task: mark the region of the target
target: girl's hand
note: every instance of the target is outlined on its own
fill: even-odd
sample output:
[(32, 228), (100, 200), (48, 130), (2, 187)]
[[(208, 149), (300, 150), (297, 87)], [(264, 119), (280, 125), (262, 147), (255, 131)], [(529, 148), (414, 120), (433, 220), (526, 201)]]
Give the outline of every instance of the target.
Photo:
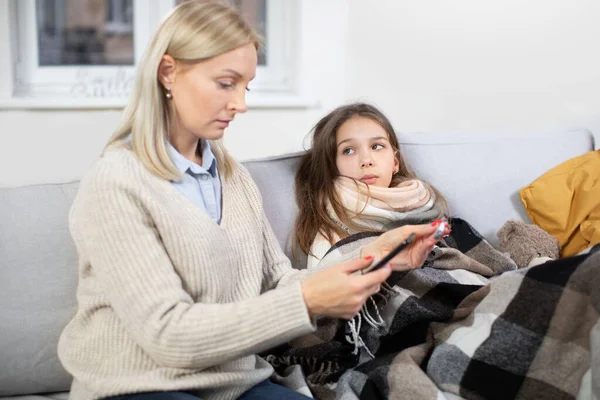
[[(420, 268), (423, 264), (428, 254), (437, 241), (433, 235), (440, 221), (436, 221), (432, 224), (414, 225), (407, 225), (385, 232), (374, 241), (364, 246), (361, 250), (361, 257), (372, 255), (377, 260), (382, 258), (408, 237), (411, 233), (415, 233), (416, 237), (409, 246), (391, 260), (392, 268), (396, 271), (402, 271)], [(443, 236), (449, 235), (450, 229), (447, 225)]]
[(353, 272), (363, 269), (370, 265), (372, 261), (372, 257), (357, 259), (325, 269), (311, 276), (302, 282), (302, 290), (305, 302), (310, 316), (325, 316), (337, 318), (350, 319), (358, 313), (367, 299), (372, 295), (380, 290), (380, 285), (391, 275), (391, 268), (387, 266), (372, 272), (362, 275), (352, 275)]

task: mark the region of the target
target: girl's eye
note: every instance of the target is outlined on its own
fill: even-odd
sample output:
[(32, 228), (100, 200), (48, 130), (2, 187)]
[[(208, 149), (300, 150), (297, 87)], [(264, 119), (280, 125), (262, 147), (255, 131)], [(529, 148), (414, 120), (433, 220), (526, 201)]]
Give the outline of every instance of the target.
[(354, 153), (354, 149), (350, 148), (346, 148), (348, 149), (344, 149), (342, 153), (344, 155), (348, 155)]
[(381, 144), (374, 144), (372, 147), (373, 150), (379, 150), (381, 149), (385, 147)]
[(247, 87), (244, 89), (248, 92), (250, 92), (251, 89)]

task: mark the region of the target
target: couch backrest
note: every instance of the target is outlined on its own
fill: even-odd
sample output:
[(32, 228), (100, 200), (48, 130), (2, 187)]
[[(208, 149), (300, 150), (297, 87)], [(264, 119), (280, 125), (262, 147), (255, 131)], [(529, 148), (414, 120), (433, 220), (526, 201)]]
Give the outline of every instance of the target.
[(530, 222), (519, 196), (519, 190), (553, 167), (569, 159), (595, 149), (593, 136), (588, 130), (573, 130), (573, 131), (549, 133), (530, 133), (518, 135), (492, 134), (479, 135), (471, 134), (406, 134), (401, 136), (401, 150), (405, 155), (406, 161), (415, 171), (419, 177), (431, 183), (440, 190), (447, 200), (452, 214), (467, 220), (495, 246), (498, 242), (496, 232), (508, 219), (515, 218)]
[(41, 185), (4, 189), (0, 190), (0, 396), (6, 395), (64, 391), (68, 389), (72, 379), (63, 369), (57, 357), (56, 350), (59, 335), (76, 310), (77, 255), (69, 235), (67, 223), (69, 209), (77, 190), (77, 182), (57, 185)]
[[(70, 379), (56, 357), (56, 345), (61, 331), (76, 310), (77, 257), (67, 229), (68, 211), (77, 190), (77, 183), (0, 189), (0, 369), (0, 395), (22, 394), (68, 390)], [(518, 197), (518, 190), (547, 170), (563, 161), (593, 149), (592, 135), (586, 131), (532, 134), (514, 136), (499, 135), (433, 134), (400, 134), (401, 148), (407, 162), (421, 178), (429, 181), (445, 195), (453, 214), (466, 219), (489, 239), (495, 243), (495, 232), (509, 218), (527, 218)], [(298, 162), (298, 154), (244, 162), (260, 188), (268, 217), (277, 237), (287, 254), (291, 255), (291, 233), (297, 209), (294, 198), (294, 176)], [(304, 268), (305, 258), (301, 255), (294, 260), (297, 268)]]
[[(593, 135), (587, 130), (575, 130), (566, 132), (546, 133), (527, 133), (518, 135), (494, 134), (481, 135), (458, 133), (411, 133), (399, 135), (401, 151), (406, 162), (416, 173), (418, 177), (431, 183), (443, 194), (447, 201), (452, 215), (466, 219), (493, 244), (497, 245), (496, 232), (507, 219), (517, 218), (530, 223), (519, 196), (520, 189), (559, 163), (594, 149)], [(294, 176), (299, 160), (298, 154), (244, 162), (262, 192), (266, 213), (281, 244), (288, 256), (293, 259), (296, 268), (303, 268), (306, 262), (304, 255), (291, 255), (293, 222), (297, 212), (294, 196)]]

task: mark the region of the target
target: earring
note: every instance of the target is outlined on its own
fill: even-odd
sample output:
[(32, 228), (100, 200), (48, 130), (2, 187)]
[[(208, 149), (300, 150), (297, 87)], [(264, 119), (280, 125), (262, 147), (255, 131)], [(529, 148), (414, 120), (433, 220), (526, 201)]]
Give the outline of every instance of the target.
[(165, 95), (167, 99), (171, 100), (173, 97), (171, 90), (172, 89), (167, 88), (166, 90), (166, 94)]

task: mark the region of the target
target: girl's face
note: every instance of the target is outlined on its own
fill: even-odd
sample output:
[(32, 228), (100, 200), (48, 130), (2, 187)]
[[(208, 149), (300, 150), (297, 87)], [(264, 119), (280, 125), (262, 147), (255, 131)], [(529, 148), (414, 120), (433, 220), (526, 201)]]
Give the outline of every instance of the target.
[(336, 165), (340, 175), (352, 178), (373, 186), (384, 187), (390, 187), (393, 175), (398, 172), (399, 162), (391, 145), (385, 129), (372, 119), (360, 116), (355, 116), (343, 123), (336, 133)]
[(254, 77), (256, 72), (257, 56), (256, 47), (252, 44), (248, 44), (206, 60), (188, 66), (174, 63), (173, 59), (165, 55), (161, 69), (162, 74), (161, 79), (164, 86), (171, 89), (173, 97), (171, 101), (174, 105), (176, 117), (176, 124), (173, 136), (183, 136), (187, 140), (207, 139), (212, 140), (221, 138), (225, 130), (238, 113), (244, 113), (247, 109), (245, 98), (248, 84)]

